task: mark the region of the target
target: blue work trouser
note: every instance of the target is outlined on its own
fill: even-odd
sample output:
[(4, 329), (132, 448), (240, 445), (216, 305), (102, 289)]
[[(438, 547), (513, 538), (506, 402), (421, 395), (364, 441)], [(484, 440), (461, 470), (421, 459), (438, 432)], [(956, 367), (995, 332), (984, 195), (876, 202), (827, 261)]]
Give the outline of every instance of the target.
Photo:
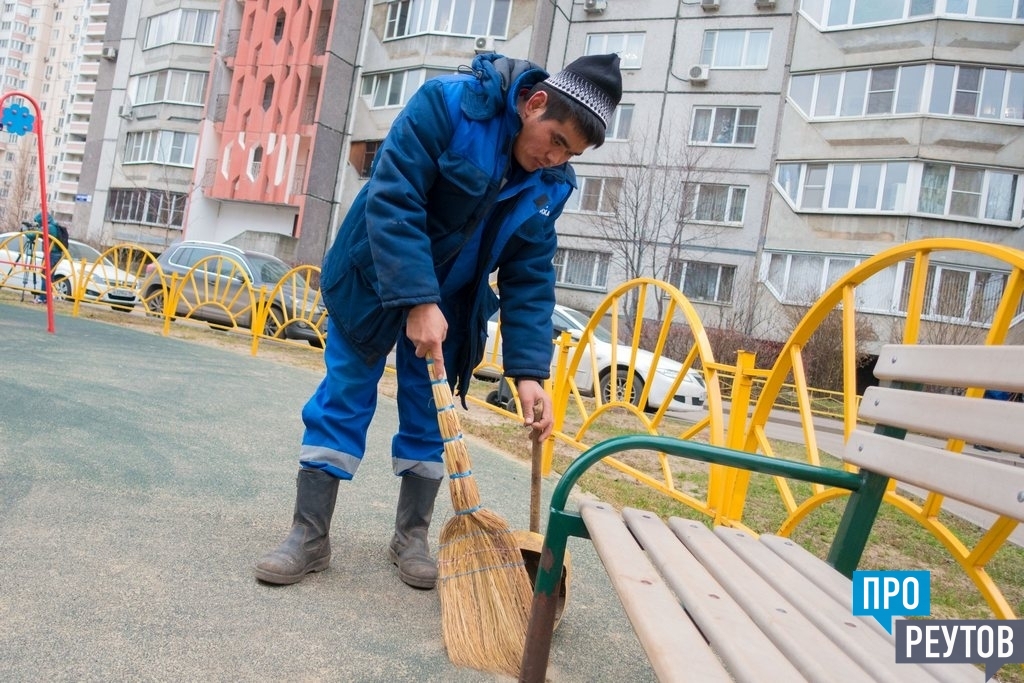
[[(359, 358), (341, 332), (328, 320), (328, 335), (324, 352), (326, 369), (324, 378), (301, 412), (305, 428), (300, 454), (300, 466), (309, 469), (320, 469), (340, 479), (352, 480), (365, 452), (367, 431), (376, 408), (378, 384), (385, 367), (385, 358), (369, 365)], [(411, 473), (431, 480), (444, 477), (443, 448), (425, 360), (416, 357), (412, 343), (402, 333), (396, 347), (397, 398), (400, 427), (392, 440), (392, 464), (396, 476)]]

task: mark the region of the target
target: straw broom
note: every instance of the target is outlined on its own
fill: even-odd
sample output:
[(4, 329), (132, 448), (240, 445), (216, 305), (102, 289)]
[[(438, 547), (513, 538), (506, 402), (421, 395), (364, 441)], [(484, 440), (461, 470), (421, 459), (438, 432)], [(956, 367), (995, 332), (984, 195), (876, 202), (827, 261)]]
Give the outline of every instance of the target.
[(428, 356), (427, 361), (444, 449), (444, 457), (455, 515), (445, 523), (441, 531), (438, 557), (439, 595), (441, 604), (443, 637), (450, 659), (457, 665), (518, 676), (520, 668), (532, 597), (532, 589), (517, 539), (506, 521), (495, 513), (483, 508), (447, 379), (436, 377), (433, 360)]

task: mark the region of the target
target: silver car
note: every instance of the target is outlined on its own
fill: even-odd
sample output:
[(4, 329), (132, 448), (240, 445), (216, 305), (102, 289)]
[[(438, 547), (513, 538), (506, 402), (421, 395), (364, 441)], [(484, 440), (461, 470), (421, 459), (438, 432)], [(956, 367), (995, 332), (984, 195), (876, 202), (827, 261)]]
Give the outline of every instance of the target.
[(275, 291), (262, 333), (267, 337), (304, 340), (313, 346), (322, 347), (326, 331), (326, 312), (319, 293), (301, 274), (273, 255), (241, 249), (227, 244), (198, 241), (182, 241), (172, 245), (159, 256), (156, 264), (151, 265), (141, 287), (142, 298), (149, 313), (160, 315), (165, 313), (165, 296), (177, 293), (173, 316), (199, 320), (230, 328), (239, 327), (251, 329), (262, 288), (269, 295)]

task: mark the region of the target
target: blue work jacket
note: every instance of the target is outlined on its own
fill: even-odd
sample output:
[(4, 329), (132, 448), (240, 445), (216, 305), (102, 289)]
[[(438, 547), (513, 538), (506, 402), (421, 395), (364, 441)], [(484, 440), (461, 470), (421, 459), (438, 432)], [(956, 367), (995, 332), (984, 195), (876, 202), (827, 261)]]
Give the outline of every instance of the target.
[(489, 284), (490, 273), (498, 270), (505, 372), (508, 376), (547, 378), (550, 366), (554, 283), (555, 221), (576, 184), (569, 164), (509, 178), (512, 143), (522, 127), (516, 106), (517, 96), (548, 75), (533, 63), (490, 54), (476, 57), (471, 72), (429, 80), (412, 98), (396, 119), (373, 164), (371, 176), (348, 211), (322, 268), (321, 289), (331, 320), (368, 363), (387, 355), (403, 330), (408, 309), (419, 304), (438, 303), (449, 324), (444, 353), (451, 383), (465, 395), (471, 371), (483, 357), (487, 319), (499, 308), (499, 301)]

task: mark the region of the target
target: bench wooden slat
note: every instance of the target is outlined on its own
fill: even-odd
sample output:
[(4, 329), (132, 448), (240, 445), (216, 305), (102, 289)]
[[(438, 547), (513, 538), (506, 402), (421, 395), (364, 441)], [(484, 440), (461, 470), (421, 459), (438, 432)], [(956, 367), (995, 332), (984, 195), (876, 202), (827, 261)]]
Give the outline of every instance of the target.
[[(755, 571), (834, 641), (842, 643), (844, 651), (879, 680), (891, 680), (893, 676), (895, 639), (881, 628), (873, 618), (853, 616), (850, 601), (853, 586), (848, 581), (845, 599), (835, 600), (828, 592), (820, 590), (811, 578), (804, 574), (750, 534), (742, 530), (719, 527), (714, 531), (729, 548), (745, 561)], [(952, 665), (945, 664), (930, 667), (913, 664), (903, 664), (898, 667), (900, 683), (918, 682), (923, 683), (949, 680), (949, 676), (942, 676), (938, 670)], [(977, 670), (972, 665), (960, 668), (953, 680), (959, 683), (977, 683)], [(830, 569), (823, 561), (815, 560), (813, 564)]]
[(701, 522), (671, 518), (668, 523), (674, 533), (712, 575), (728, 592), (794, 665), (808, 680), (826, 683), (864, 681), (873, 683), (877, 679), (867, 672), (844, 651), (843, 644), (833, 642), (792, 604), (782, 596), (740, 558), (735, 555), (716, 535)]
[(615, 588), (625, 611), (660, 681), (731, 681), (730, 676), (708, 647), (703, 637), (683, 610), (675, 596), (664, 583), (617, 513), (611, 506), (595, 501), (580, 504), (580, 513), (612, 584)]
[(1024, 521), (1024, 468), (952, 452), (922, 444), (858, 430), (851, 434), (844, 451), (844, 458), (847, 462), (872, 471), (884, 474), (899, 481), (924, 488), (988, 511)]
[[(784, 559), (820, 589), (852, 611), (852, 593), (850, 580), (822, 561), (802, 546), (796, 543), (792, 539), (771, 534), (762, 534), (759, 538), (760, 542)], [(880, 632), (885, 633), (877, 623), (873, 622)]]
[(861, 402), (858, 417), (869, 421), (906, 429), (910, 431), (945, 438), (958, 438), (970, 443), (979, 443), (1009, 451), (1019, 452), (1024, 442), (1024, 403), (994, 400), (882, 387), (868, 387)]
[(875, 377), (884, 380), (900, 380), (947, 386), (965, 387), (970, 386), (1009, 391), (1021, 391), (1024, 387), (1024, 346), (936, 345), (885, 345), (881, 351), (874, 370)]
[(729, 671), (737, 680), (785, 682), (806, 680), (727, 592), (700, 564), (658, 516), (650, 512), (627, 508), (622, 511), (622, 516), (630, 530), (646, 551), (652, 562), (681, 601), (684, 608), (699, 627)]

